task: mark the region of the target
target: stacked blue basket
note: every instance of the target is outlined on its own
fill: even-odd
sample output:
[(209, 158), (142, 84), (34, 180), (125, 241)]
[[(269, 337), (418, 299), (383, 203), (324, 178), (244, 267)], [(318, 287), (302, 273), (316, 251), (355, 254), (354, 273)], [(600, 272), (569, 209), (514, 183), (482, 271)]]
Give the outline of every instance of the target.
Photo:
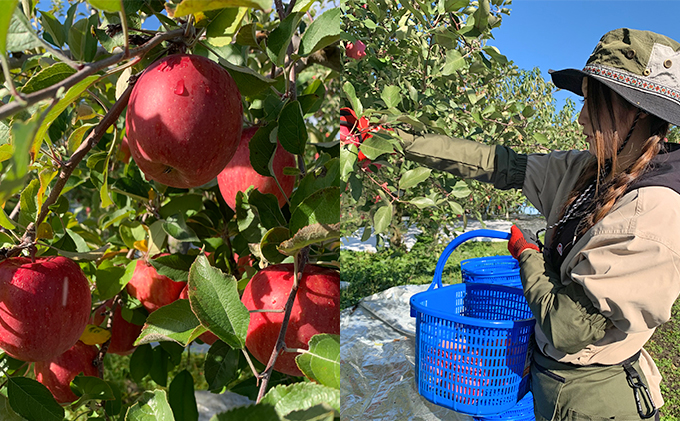
[(461, 261), (461, 270), (463, 282), (486, 283), (511, 286), (511, 287), (522, 288), (519, 272), (519, 262), (511, 256), (492, 256), (490, 257), (484, 257), (468, 259)]
[[(535, 322), (520, 288), (482, 281), (478, 278), (491, 279), (489, 265), (481, 269), (475, 268), (476, 260), (472, 258), (463, 271), (469, 282), (442, 287), (441, 279), (444, 266), (453, 250), (465, 241), (474, 237), (508, 238), (510, 234), (489, 230), (477, 230), (460, 235), (449, 244), (438, 261), (432, 284), (428, 290), (411, 297), (411, 315), (416, 318), (416, 383), (419, 393), (433, 403), (486, 420), (533, 420), (533, 398), (527, 397), (529, 364), (528, 349)], [(506, 257), (499, 259), (488, 258), (506, 271), (509, 263)], [(507, 279), (517, 280), (518, 272)]]

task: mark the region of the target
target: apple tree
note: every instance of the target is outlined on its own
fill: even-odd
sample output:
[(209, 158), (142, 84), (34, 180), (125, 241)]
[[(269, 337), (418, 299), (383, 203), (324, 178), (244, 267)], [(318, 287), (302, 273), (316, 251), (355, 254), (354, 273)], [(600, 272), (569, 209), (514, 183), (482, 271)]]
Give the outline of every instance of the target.
[[(218, 414), (212, 419), (338, 419), (339, 404), (339, 297), (340, 147), (336, 139), (341, 82), (341, 11), (333, 1), (229, 0), (77, 0), (61, 1), (9, 0), (0, 8), (0, 53), (3, 84), (0, 95), (0, 420), (198, 420), (195, 391), (199, 382), (215, 393), (228, 391), (248, 397), (254, 404)], [(208, 351), (200, 380), (188, 371), (192, 343)], [(112, 354), (123, 355), (124, 389), (111, 380)]]
[(505, 144), (523, 152), (538, 152), (552, 149), (581, 147), (575, 104), (569, 100), (563, 110), (557, 110), (552, 95), (555, 86), (545, 81), (537, 70), (530, 71), (520, 70), (492, 44), (494, 31), (510, 14), (511, 0), (440, 0), (432, 2), (412, 2), (348, 0), (343, 4), (344, 45), (347, 55), (343, 88), (343, 106), (355, 113), (357, 124), (346, 123), (346, 133), (341, 134), (342, 180), (346, 186), (342, 196), (343, 220), (350, 212), (361, 215), (365, 234), (382, 233), (394, 247), (400, 247), (403, 229), (402, 218), (408, 215), (410, 223), (435, 235), (462, 218), (506, 217), (508, 213), (520, 211), (525, 205), (520, 192), (495, 190), (491, 186), (430, 170), (403, 159), (402, 146), (395, 131), (377, 129), (400, 128), (413, 134), (436, 133), (492, 144)]

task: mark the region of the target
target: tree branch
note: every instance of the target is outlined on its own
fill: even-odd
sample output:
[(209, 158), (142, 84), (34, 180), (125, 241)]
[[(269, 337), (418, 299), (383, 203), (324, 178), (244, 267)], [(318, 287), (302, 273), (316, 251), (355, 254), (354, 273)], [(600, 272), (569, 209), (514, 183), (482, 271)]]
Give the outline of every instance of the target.
[(260, 387), (256, 402), (259, 403), (265, 395), (268, 383), (274, 366), (279, 354), (286, 348), (285, 343), (285, 337), (289, 323), (293, 305), (304, 270), (306, 263), (307, 265), (309, 254), (309, 245), (298, 253), (295, 258), (295, 267), (294, 282), (292, 288), (285, 306), (285, 312), (284, 317), (275, 348), (272, 353), (269, 361), (264, 371), (260, 377), (263, 381)]
[(70, 176), (80, 162), (86, 155), (98, 142), (103, 136), (108, 128), (117, 121), (118, 118), (127, 105), (133, 85), (131, 83), (118, 100), (86, 139), (74, 153), (69, 160), (64, 163), (60, 171), (56, 184), (52, 189), (49, 196), (44, 202), (35, 222), (28, 225), (22, 241), (22, 245), (31, 245), (35, 241), (36, 233), (36, 228), (45, 218), (49, 211), (49, 207), (56, 202), (67, 182)]
[[(17, 101), (8, 103), (0, 107), (0, 120), (8, 117), (40, 101), (51, 97), (55, 97), (60, 88), (68, 89), (87, 77), (122, 61), (126, 59), (125, 52), (123, 52), (92, 63), (85, 64), (83, 68), (73, 75), (56, 84), (44, 89), (25, 96), (25, 105)], [(174, 38), (181, 37), (184, 33), (184, 29), (178, 29), (169, 32), (159, 33), (143, 45), (129, 51), (131, 57), (144, 55), (160, 43)]]

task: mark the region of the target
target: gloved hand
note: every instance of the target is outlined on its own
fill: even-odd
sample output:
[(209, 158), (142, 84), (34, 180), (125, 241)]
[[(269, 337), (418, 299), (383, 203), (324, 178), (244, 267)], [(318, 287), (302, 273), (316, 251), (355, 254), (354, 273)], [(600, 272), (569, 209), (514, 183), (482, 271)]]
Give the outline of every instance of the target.
[(533, 249), (540, 252), (537, 237), (531, 232), (527, 230), (523, 230), (514, 224), (511, 228), (511, 236), (508, 242), (508, 249), (514, 258), (519, 260), (519, 257), (524, 250), (529, 249)]

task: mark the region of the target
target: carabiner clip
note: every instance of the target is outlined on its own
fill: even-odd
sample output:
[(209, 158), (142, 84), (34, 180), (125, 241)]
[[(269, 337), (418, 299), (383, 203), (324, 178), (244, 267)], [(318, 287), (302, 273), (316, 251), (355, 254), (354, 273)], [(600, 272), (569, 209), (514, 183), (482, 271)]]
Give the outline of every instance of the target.
[[(634, 369), (630, 363), (624, 363), (623, 367), (626, 373), (628, 384), (633, 390), (639, 416), (643, 419), (648, 419), (654, 417), (658, 411), (655, 405), (648, 389), (640, 377), (638, 372)], [(643, 412), (642, 404), (640, 396), (640, 389), (644, 390), (643, 399), (645, 402), (645, 412)]]

